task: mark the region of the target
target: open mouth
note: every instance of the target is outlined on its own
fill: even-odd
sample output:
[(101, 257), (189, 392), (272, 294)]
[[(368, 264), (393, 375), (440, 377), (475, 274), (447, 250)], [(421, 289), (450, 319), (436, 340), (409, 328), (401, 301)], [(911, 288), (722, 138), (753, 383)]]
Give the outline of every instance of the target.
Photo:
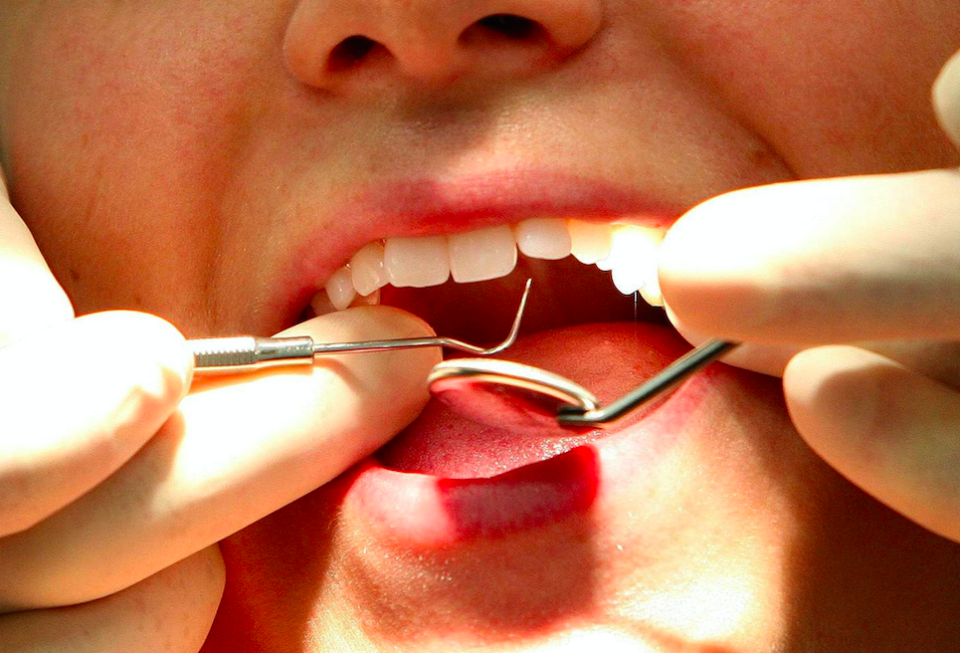
[[(406, 183), (359, 193), (344, 213), (337, 238), (317, 234), (290, 258), (295, 265), (290, 281), (321, 278), (323, 286), (293, 288), (290, 313), (310, 305), (307, 316), (375, 302), (402, 309), (422, 317), (439, 334), (483, 345), (501, 341), (509, 329), (526, 279), (534, 281), (518, 342), (497, 357), (532, 365), (562, 375), (590, 390), (603, 405), (634, 388), (691, 349), (659, 309), (656, 257), (658, 242), (688, 202), (653, 200), (593, 181), (540, 173), (518, 173)], [(637, 472), (654, 483), (653, 464), (665, 461), (714, 383), (724, 375), (708, 372), (688, 381), (667, 398), (603, 430), (575, 432), (551, 421), (482, 423), (433, 399), (405, 430), (345, 476), (344, 516), (407, 546), (431, 548), (518, 532), (586, 512), (607, 489), (637, 483)]]
[[(312, 311), (321, 314), (358, 305), (381, 303), (407, 310), (425, 319), (438, 333), (484, 344), (501, 339), (508, 328), (525, 279), (534, 279), (534, 289), (518, 343), (498, 356), (558, 372), (597, 391), (602, 401), (610, 400), (650, 376), (687, 349), (658, 308), (662, 302), (656, 277), (656, 254), (664, 229), (630, 224), (604, 224), (552, 218), (535, 219), (455, 234), (394, 238), (367, 243), (354, 254), (348, 264), (338, 269), (311, 302)], [(516, 414), (527, 415), (522, 409), (482, 405), (484, 398), (470, 392), (457, 411), (433, 400), (418, 420), (379, 452), (376, 459), (390, 470), (460, 479), (488, 478), (552, 458), (604, 436), (608, 431), (579, 432), (561, 428), (551, 419), (511, 419)], [(464, 402), (477, 401), (479, 411), (503, 409), (489, 420), (479, 421), (462, 409)]]

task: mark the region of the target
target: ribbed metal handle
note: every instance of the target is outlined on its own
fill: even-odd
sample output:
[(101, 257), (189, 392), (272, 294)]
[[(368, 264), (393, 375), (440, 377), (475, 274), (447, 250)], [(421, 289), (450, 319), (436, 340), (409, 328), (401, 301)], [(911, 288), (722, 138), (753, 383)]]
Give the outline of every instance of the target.
[(251, 336), (203, 339), (191, 341), (196, 367), (203, 368), (251, 365), (257, 362), (256, 349), (256, 339)]
[(233, 372), (283, 365), (300, 364), (308, 365), (314, 362), (314, 341), (309, 337), (267, 338), (248, 336), (190, 340), (196, 366), (198, 372), (228, 371)]

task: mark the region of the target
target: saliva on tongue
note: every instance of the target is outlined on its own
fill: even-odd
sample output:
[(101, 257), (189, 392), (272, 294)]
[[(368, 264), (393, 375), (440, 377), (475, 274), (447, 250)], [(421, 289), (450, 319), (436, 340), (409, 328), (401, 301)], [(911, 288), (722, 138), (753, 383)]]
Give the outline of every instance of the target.
[[(500, 280), (472, 285), (467, 291), (453, 284), (414, 291), (393, 290), (385, 302), (422, 316), (440, 333), (480, 343), (500, 340), (508, 328), (525, 278), (535, 278), (518, 342), (496, 357), (532, 365), (562, 375), (592, 391), (603, 405), (624, 394), (690, 349), (659, 311), (618, 293), (605, 274), (599, 281), (583, 274), (584, 267), (578, 264), (577, 275), (556, 275), (558, 262), (551, 262), (548, 274), (527, 268)], [(562, 427), (536, 406), (525, 406), (515, 400), (480, 392), (459, 394), (452, 406), (433, 398), (415, 421), (376, 454), (381, 464), (394, 470), (450, 478), (487, 478), (560, 454), (637, 421), (649, 408), (607, 430), (573, 431)], [(470, 329), (471, 324), (483, 327)]]

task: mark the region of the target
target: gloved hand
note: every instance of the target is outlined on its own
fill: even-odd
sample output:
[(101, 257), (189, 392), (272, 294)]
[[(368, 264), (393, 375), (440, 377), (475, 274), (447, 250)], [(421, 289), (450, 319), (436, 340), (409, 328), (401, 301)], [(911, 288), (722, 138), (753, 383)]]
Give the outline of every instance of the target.
[[(75, 318), (68, 298), (50, 272), (31, 235), (10, 204), (5, 183), (0, 176), (0, 487), (0, 627), (0, 651), (45, 650), (92, 652), (169, 650), (184, 653), (200, 649), (218, 605), (224, 581), (217, 541), (320, 486), (381, 445), (414, 418), (427, 399), (424, 378), (440, 357), (436, 349), (324, 358), (309, 372), (276, 372), (197, 383), (189, 397), (193, 361), (182, 335), (168, 322), (140, 312), (106, 312)], [(288, 332), (337, 341), (431, 335), (429, 327), (406, 312), (371, 306), (317, 318)]]
[[(748, 342), (724, 361), (767, 374), (782, 374), (787, 406), (797, 429), (817, 453), (862, 489), (929, 529), (960, 543), (960, 171), (954, 169), (777, 184), (734, 192), (711, 199), (683, 216), (666, 236), (661, 253), (660, 280), (669, 311), (677, 327), (695, 343), (708, 336)], [(960, 52), (947, 63), (934, 87), (934, 101), (941, 124), (954, 143), (960, 146)]]

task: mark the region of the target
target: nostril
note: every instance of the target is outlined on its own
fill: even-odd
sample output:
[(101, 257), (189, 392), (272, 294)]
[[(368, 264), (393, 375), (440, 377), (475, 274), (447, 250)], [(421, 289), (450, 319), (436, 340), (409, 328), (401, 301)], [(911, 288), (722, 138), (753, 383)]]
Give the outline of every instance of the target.
[(493, 14), (482, 19), (477, 23), (485, 28), (498, 33), (511, 39), (527, 39), (531, 37), (537, 29), (538, 25), (535, 21), (511, 14)]
[(520, 16), (509, 14), (494, 14), (478, 20), (476, 25), (485, 31), (504, 37), (510, 40), (529, 40), (539, 36), (543, 30), (540, 24), (535, 21)]
[(340, 71), (351, 67), (359, 63), (369, 55), (379, 44), (370, 38), (360, 35), (354, 35), (344, 39), (334, 47), (329, 56), (328, 63), (328, 70), (332, 72)]

